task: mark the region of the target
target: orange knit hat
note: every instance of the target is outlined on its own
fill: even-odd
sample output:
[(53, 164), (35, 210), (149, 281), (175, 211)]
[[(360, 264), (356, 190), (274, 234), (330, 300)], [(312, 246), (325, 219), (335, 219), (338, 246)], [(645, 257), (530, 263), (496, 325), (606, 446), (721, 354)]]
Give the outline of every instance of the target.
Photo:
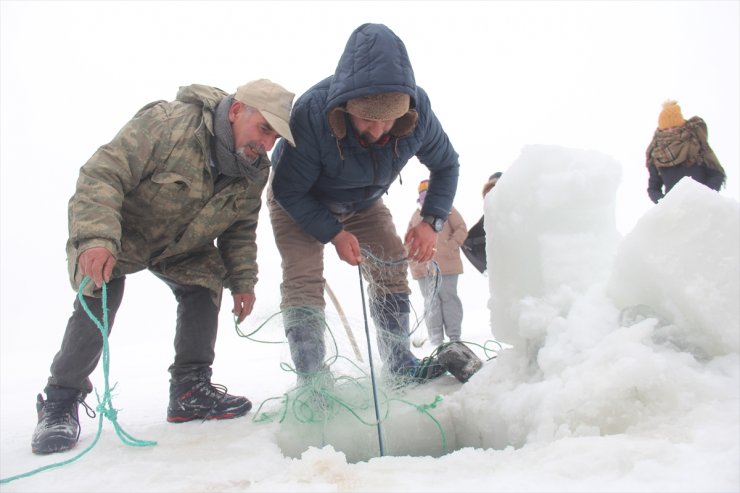
[(673, 100), (668, 100), (663, 103), (663, 108), (659, 116), (658, 123), (658, 128), (662, 130), (674, 127), (679, 127), (685, 124), (685, 120), (682, 115), (680, 106)]
[(429, 180), (427, 179), (420, 181), (418, 188), (418, 193), (422, 193), (420, 192), (425, 191), (428, 189), (428, 184)]

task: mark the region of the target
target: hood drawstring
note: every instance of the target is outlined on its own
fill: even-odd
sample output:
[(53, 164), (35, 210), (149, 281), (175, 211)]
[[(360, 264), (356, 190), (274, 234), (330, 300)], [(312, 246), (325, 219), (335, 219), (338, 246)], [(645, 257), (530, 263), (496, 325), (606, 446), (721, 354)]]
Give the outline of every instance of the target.
[(335, 142), (338, 150), (339, 156), (342, 161), (344, 161), (343, 149), (341, 143), (339, 139), (335, 137)]

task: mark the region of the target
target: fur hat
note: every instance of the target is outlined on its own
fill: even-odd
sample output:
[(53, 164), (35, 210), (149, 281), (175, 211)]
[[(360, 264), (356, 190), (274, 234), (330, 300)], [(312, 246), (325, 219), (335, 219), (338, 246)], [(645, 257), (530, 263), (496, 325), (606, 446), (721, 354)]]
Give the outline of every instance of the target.
[[(345, 116), (348, 111), (344, 106), (339, 106), (332, 109), (327, 115), (329, 128), (334, 136), (338, 139), (344, 139), (347, 134), (347, 128)], [(410, 133), (414, 130), (419, 115), (415, 109), (408, 109), (408, 111), (400, 117), (396, 119), (396, 121), (390, 132), (391, 136), (396, 137), (402, 137)]]
[(380, 121), (394, 120), (406, 114), (410, 107), (410, 95), (398, 92), (388, 92), (386, 93), (375, 94), (348, 100), (346, 106), (346, 111), (353, 115), (367, 120)]
[(420, 193), (428, 189), (428, 186), (429, 180), (427, 179), (420, 181), (418, 188), (418, 193)]
[(675, 127), (679, 127), (685, 124), (685, 120), (682, 115), (680, 107), (675, 100), (668, 100), (663, 103), (663, 108), (659, 116), (658, 123), (658, 128), (662, 130)]

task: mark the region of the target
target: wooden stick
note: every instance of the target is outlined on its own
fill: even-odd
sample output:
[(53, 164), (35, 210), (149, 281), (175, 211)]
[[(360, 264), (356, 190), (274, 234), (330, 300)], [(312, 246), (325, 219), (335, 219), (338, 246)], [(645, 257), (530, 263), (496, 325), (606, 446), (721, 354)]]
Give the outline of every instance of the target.
[(334, 293), (327, 282), (325, 282), (325, 291), (329, 296), (338, 313), (347, 333), (349, 339), (354, 352), (358, 360), (361, 362), (363, 361), (360, 351), (348, 321), (342, 308), (339, 302)]

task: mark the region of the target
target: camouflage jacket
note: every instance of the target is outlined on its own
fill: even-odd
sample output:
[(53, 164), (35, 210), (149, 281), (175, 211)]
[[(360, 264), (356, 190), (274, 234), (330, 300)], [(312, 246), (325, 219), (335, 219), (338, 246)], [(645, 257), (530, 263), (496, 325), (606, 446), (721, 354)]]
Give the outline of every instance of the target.
[(269, 175), (270, 163), (266, 157), (256, 164), (255, 179), (235, 178), (216, 194), (209, 158), (215, 106), (227, 94), (219, 89), (198, 84), (180, 88), (175, 102), (156, 101), (142, 108), (118, 133), (111, 142), (100, 147), (80, 170), (75, 193), (68, 203), (69, 235), (67, 254), (72, 286), (77, 290), (82, 277), (77, 271), (77, 259), (81, 251), (101, 245), (111, 251), (117, 260), (113, 276), (118, 277), (147, 268), (179, 283), (201, 285), (219, 294), (225, 284), (234, 293), (253, 293), (257, 281), (256, 244), (256, 229), (261, 202), (261, 195)]

